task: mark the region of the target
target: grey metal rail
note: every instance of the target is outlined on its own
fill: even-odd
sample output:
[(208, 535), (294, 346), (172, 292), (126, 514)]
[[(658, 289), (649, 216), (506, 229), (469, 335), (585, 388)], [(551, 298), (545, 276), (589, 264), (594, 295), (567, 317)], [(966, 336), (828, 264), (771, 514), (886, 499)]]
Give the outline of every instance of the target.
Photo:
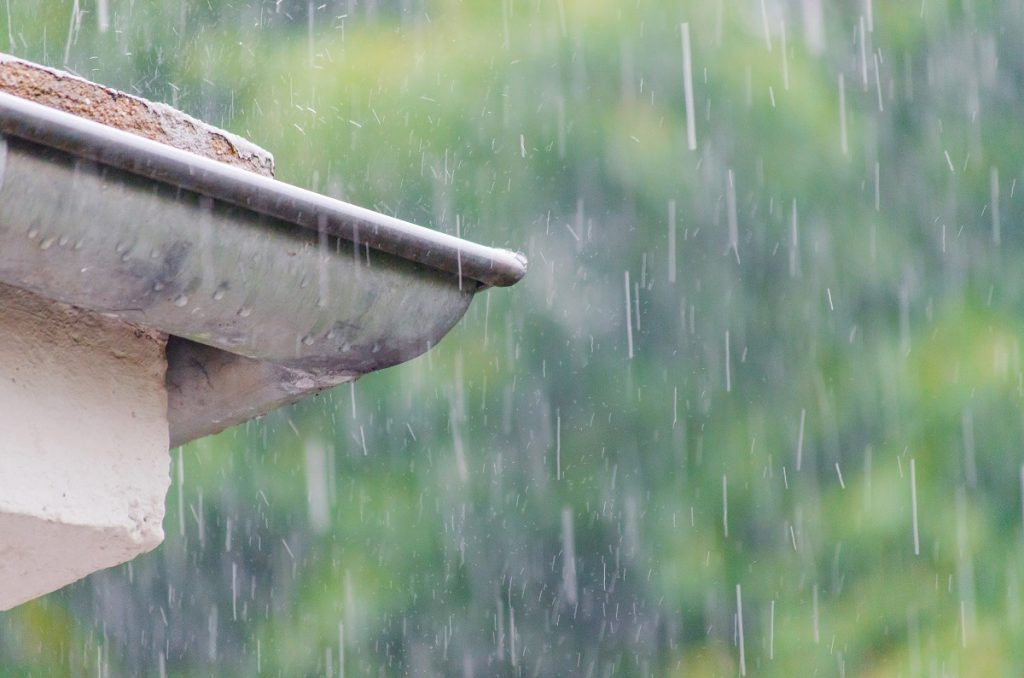
[(0, 92), (0, 133), (21, 138), (147, 178), (192, 191), (248, 210), (331, 235), (489, 286), (509, 286), (521, 279), (526, 271), (526, 258), (520, 254), (467, 241), (187, 152), (8, 94)]

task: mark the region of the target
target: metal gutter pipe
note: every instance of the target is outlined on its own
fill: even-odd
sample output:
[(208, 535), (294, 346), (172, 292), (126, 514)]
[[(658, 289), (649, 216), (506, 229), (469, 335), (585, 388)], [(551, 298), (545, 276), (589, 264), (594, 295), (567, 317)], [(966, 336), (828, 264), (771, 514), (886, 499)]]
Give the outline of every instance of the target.
[(211, 433), (365, 373), (411, 359), (435, 345), (464, 314), (474, 294), (487, 287), (512, 285), (524, 276), (527, 262), (522, 255), (466, 241), (293, 186), (10, 95), (0, 95), (0, 281), (53, 299), (167, 333), (169, 416), (172, 446)]

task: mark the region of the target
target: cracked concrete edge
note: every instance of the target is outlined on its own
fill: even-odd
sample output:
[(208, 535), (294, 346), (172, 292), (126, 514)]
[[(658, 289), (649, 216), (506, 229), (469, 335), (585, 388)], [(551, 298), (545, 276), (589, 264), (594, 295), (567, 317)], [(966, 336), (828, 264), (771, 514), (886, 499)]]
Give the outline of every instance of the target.
[[(0, 544), (0, 612), (6, 611), (82, 579), (98, 571), (125, 563), (158, 547), (163, 539), (162, 529), (157, 536), (146, 535), (143, 540), (118, 525), (84, 525), (63, 523), (27, 515), (0, 514), (0, 528), (6, 541)], [(26, 552), (24, 544), (33, 542), (41, 548)], [(60, 563), (64, 567), (58, 572), (54, 572), (53, 563)]]
[(166, 104), (154, 102), (101, 85), (72, 74), (0, 53), (0, 90), (69, 113), (212, 159), (269, 177), (274, 176), (274, 159), (270, 152), (238, 136), (198, 120)]

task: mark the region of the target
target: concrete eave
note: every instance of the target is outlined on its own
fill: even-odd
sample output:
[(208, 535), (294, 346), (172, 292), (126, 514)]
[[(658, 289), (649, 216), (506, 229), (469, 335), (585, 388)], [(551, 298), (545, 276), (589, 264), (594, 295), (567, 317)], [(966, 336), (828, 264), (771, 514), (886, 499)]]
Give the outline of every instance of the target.
[(474, 294), (487, 287), (512, 285), (526, 273), (526, 260), (522, 255), (465, 241), (0, 92), (0, 281), (53, 299), (168, 334), (168, 401), (171, 445), (182, 444), (368, 372), (411, 359), (435, 345), (464, 314)]

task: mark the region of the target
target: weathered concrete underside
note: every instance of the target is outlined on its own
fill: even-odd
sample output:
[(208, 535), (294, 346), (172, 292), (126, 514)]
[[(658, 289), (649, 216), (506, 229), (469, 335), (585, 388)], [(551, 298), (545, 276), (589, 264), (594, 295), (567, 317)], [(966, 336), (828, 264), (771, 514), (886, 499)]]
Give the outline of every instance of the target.
[(163, 539), (164, 500), (169, 483), (167, 397), (164, 385), (166, 337), (0, 284), (0, 550), (0, 609), (6, 609), (61, 587), (99, 569), (122, 563), (157, 546)]
[[(98, 570), (123, 563), (158, 546), (163, 540), (164, 501), (169, 483), (169, 446), (166, 335), (64, 304), (0, 283), (0, 610), (7, 609), (67, 585)], [(273, 157), (267, 151), (165, 105), (149, 102), (55, 70), (0, 54), (0, 90), (266, 176), (273, 176)], [(260, 387), (252, 378), (236, 385), (240, 388)], [(225, 416), (225, 427), (249, 413), (240, 411), (235, 418)]]
[(409, 360), (430, 349), (459, 321), (477, 291), (516, 283), (527, 271), (522, 255), (463, 240), (271, 179), (271, 154), (181, 113), (62, 73), (0, 55), (0, 284), (0, 417), (0, 610), (10, 607), (155, 547), (162, 539), (163, 500), (168, 486), (168, 448), (211, 433), (370, 372)]

